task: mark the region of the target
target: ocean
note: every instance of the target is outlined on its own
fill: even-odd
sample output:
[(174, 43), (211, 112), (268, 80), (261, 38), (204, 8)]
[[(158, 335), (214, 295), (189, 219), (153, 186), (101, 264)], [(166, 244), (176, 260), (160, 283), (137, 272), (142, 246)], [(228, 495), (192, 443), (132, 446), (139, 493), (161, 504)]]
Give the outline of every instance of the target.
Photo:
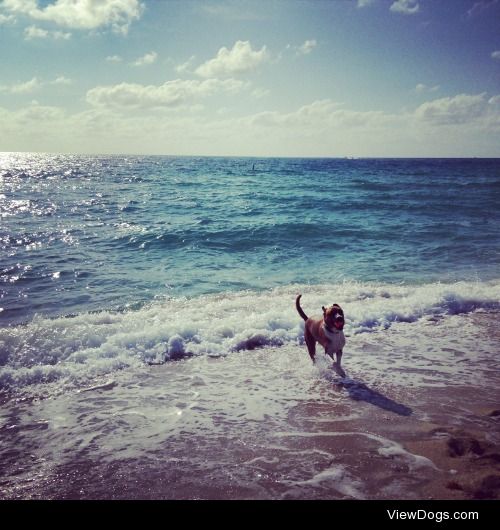
[[(315, 159), (65, 155), (3, 152), (0, 156), (0, 379), (3, 487), (2, 498), (372, 498), (423, 494), (412, 481), (385, 480), (385, 490), (346, 461), (331, 468), (336, 451), (323, 442), (310, 453), (298, 441), (288, 450), (289, 466), (283, 464), (284, 439), (313, 437), (317, 430), (297, 423), (307, 401), (335, 400), (345, 424), (349, 417), (360, 429), (363, 417), (355, 404), (412, 421), (431, 421), (433, 414), (415, 404), (428, 392), (476, 385), (494, 407), (500, 380), (495, 361), (499, 344), (492, 325), (500, 309), (500, 159)], [(313, 367), (303, 343), (303, 323), (293, 305), (299, 292), (307, 315), (321, 314), (321, 305), (341, 304), (346, 316), (345, 378), (339, 378), (322, 358)], [(435, 479), (432, 461), (419, 460), (399, 439), (373, 432), (363, 443), (374, 445), (377, 458), (406, 459), (409, 474), (428, 465), (430, 482)], [(170, 453), (161, 476), (128, 490), (123, 469), (147, 469), (157, 474), (159, 454)], [(256, 439), (265, 440), (269, 423), (278, 438), (260, 451), (249, 450)], [(317, 403), (311, 414), (321, 429), (327, 423), (327, 410)], [(214, 443), (226, 447), (227, 462), (214, 454)], [(195, 458), (193, 439), (206, 448)], [(74, 486), (75, 471), (89, 480)], [(240, 452), (248, 466), (240, 468)], [(171, 482), (179, 474), (178, 488)]]

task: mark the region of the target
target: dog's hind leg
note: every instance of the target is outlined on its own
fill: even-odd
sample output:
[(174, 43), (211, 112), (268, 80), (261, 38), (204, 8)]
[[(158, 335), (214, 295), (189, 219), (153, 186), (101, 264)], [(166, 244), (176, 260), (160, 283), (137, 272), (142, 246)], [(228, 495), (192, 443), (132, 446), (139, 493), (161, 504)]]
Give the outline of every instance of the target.
[(308, 349), (308, 352), (314, 364), (315, 360), (315, 357), (316, 341), (312, 335), (306, 327), (304, 334), (304, 338)]

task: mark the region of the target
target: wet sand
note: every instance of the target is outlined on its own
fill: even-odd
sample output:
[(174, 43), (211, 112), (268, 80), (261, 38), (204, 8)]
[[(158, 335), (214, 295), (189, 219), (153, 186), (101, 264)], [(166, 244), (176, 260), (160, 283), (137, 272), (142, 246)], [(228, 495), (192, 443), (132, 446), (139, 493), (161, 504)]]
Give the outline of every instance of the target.
[[(34, 401), (9, 401), (1, 406), (0, 497), (4, 499), (498, 499), (500, 492), (500, 378), (493, 349), (499, 344), (498, 313), (478, 313), (418, 324), (399, 324), (384, 332), (349, 336), (343, 363), (347, 378), (340, 378), (322, 356), (313, 368), (303, 345), (241, 351), (218, 357), (198, 357), (119, 373), (88, 388)], [(443, 342), (422, 342), (424, 329), (432, 329), (434, 338), (442, 332)]]

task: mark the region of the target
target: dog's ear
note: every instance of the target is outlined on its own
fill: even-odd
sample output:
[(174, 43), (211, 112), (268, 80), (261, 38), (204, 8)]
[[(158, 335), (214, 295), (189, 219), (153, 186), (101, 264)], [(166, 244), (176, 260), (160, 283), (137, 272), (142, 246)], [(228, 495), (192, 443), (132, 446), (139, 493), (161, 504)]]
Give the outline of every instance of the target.
[(322, 305), (323, 314), (324, 316), (326, 312), (326, 308), (323, 306)]

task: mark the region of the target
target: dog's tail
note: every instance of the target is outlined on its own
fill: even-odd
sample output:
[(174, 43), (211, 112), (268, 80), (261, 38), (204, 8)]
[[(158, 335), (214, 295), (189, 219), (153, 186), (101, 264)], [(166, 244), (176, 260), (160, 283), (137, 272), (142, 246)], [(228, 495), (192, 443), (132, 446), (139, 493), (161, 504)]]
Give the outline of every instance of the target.
[(309, 320), (308, 319), (307, 315), (305, 314), (300, 305), (300, 299), (302, 295), (298, 295), (296, 299), (296, 308), (299, 314), (303, 319), (305, 321)]

